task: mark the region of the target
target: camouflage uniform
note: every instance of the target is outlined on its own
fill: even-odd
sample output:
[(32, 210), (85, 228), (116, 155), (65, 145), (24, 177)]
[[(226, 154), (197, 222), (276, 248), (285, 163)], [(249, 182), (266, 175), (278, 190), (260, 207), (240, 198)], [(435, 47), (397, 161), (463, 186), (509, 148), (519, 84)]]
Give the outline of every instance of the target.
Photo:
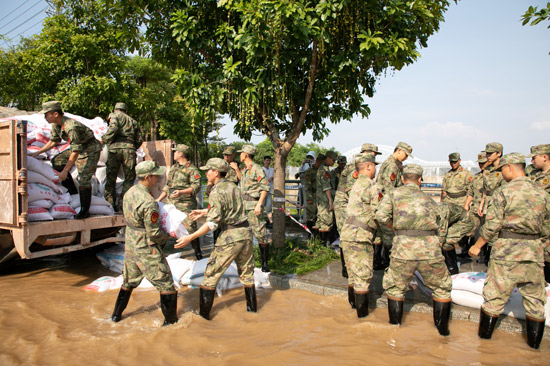
[(487, 278), (483, 291), (483, 297), (485, 301), (482, 307), (483, 311), (492, 316), (498, 316), (502, 311), (516, 285), (521, 294), (527, 317), (537, 321), (545, 318), (544, 307), (546, 300), (545, 283), (543, 275), (543, 238), (547, 238), (550, 233), (550, 197), (541, 188), (536, 186), (526, 177), (517, 177), (494, 191), (492, 203), (488, 208), (486, 221), (480, 229), (480, 236), (489, 241), (493, 241), (491, 257)]
[[(167, 194), (167, 202), (174, 205), (179, 210), (189, 215), (190, 211), (197, 208), (197, 194), (200, 190), (200, 172), (194, 165), (189, 162), (182, 164), (176, 163), (171, 167), (167, 177), (167, 182), (162, 191)], [(190, 234), (197, 230), (197, 226), (196, 221), (186, 218), (183, 223)], [(188, 188), (192, 188), (193, 192), (191, 195), (183, 194), (176, 198), (170, 198), (171, 193), (175, 190), (183, 190)]]
[(109, 114), (109, 127), (102, 140), (108, 147), (108, 158), (106, 164), (105, 199), (114, 207), (116, 202), (116, 180), (121, 164), (124, 172), (124, 180), (121, 195), (121, 201), (128, 189), (133, 186), (136, 178), (135, 168), (136, 164), (136, 151), (141, 145), (143, 141), (137, 122), (126, 114), (125, 112), (116, 108), (120, 107), (118, 102), (113, 113)]
[(99, 141), (95, 139), (94, 135), (92, 130), (83, 124), (67, 117), (63, 116), (63, 121), (61, 126), (52, 123), (51, 141), (57, 143), (61, 142), (62, 140), (70, 142), (70, 151), (66, 151), (56, 156), (52, 159), (52, 165), (55, 170), (62, 171), (67, 162), (71, 152), (78, 152), (79, 155), (75, 164), (78, 171), (78, 179), (80, 188), (91, 188), (91, 178), (95, 173), (100, 154), (101, 148)]
[(549, 171), (545, 173), (540, 170), (533, 170), (529, 176), (530, 179), (536, 184), (542, 188), (548, 193), (550, 193), (550, 171)]
[(305, 183), (305, 189), (306, 201), (312, 201), (312, 204), (306, 204), (306, 220), (309, 222), (315, 223), (317, 214), (316, 197), (316, 184), (318, 168), (313, 165), (306, 171), (304, 179)]
[(347, 217), (341, 231), (341, 246), (343, 250), (346, 262), (349, 269), (348, 274), (348, 285), (354, 287), (355, 291), (360, 292), (368, 292), (371, 279), (373, 275), (373, 252), (372, 243), (377, 227), (374, 215), (380, 197), (380, 193), (377, 187), (369, 177), (365, 175), (359, 175), (349, 194), (349, 203), (347, 207)]
[(462, 206), (447, 202), (444, 202), (440, 204), (441, 209), (449, 212), (441, 215), (441, 217), (448, 216), (448, 231), (442, 249), (445, 251), (455, 249), (455, 247), (460, 241), (460, 240), (474, 229), (475, 223), (466, 210)]
[(316, 179), (316, 194), (317, 216), (315, 227), (322, 232), (327, 232), (331, 230), (333, 223), (333, 213), (329, 209), (329, 201), (325, 192), (330, 191), (331, 196), (334, 196), (334, 188), (332, 185), (330, 172), (328, 167), (324, 163), (318, 168)]
[(474, 224), (473, 232), (468, 233), (468, 236), (474, 236), (476, 230), (480, 227), (482, 218), (479, 216), (477, 211), (481, 203), (483, 192), (483, 170), (473, 175), (472, 180), (467, 193), (467, 197), (472, 197), (472, 201), (468, 212)]
[(251, 163), (250, 165), (242, 169), (242, 177), (240, 182), (240, 186), (244, 202), (244, 206), (253, 235), (257, 240), (259, 244), (266, 244), (266, 216), (262, 205), (260, 215), (257, 215), (253, 212), (263, 190), (269, 193), (269, 187), (266, 180), (265, 174), (261, 166), (255, 163)]
[(485, 168), (483, 175), (483, 192), (485, 195), (485, 202), (483, 211), (486, 213), (491, 202), (493, 193), (497, 188), (506, 183), (504, 180), (500, 171), (493, 163)]
[(205, 220), (220, 228), (221, 232), (216, 241), (213, 252), (211, 253), (205, 273), (203, 287), (215, 288), (222, 276), (234, 259), (236, 261), (241, 283), (245, 286), (254, 286), (254, 268), (252, 238), (248, 225), (247, 216), (244, 207), (245, 203), (237, 186), (225, 179), (221, 179), (213, 188), (210, 194), (208, 212)]
[[(451, 170), (445, 174), (442, 184), (442, 194), (444, 191), (443, 201), (455, 204), (463, 207), (466, 202), (468, 189), (473, 178), (470, 172), (466, 170), (460, 165), (456, 170)], [(449, 155), (449, 161), (456, 161), (460, 160), (460, 153), (453, 153)]]
[[(390, 265), (386, 270), (383, 281), (383, 286), (389, 298), (393, 300), (402, 301), (415, 270), (419, 271), (426, 285), (432, 289), (434, 300), (450, 301), (450, 294), (452, 283), (441, 250), (441, 245), (444, 241), (447, 233), (447, 219), (439, 217), (440, 211), (436, 203), (415, 184), (409, 183), (385, 194), (376, 213), (376, 220), (383, 225), (393, 222), (393, 226), (396, 233), (394, 239)], [(420, 167), (412, 164), (405, 167), (412, 170)]]
[(340, 232), (343, 228), (346, 217), (346, 211), (349, 199), (349, 193), (357, 179), (359, 175), (356, 171), (355, 166), (355, 162), (349, 162), (345, 167), (340, 175), (339, 183), (335, 193), (334, 205), (334, 209), (336, 220), (336, 226)]
[(175, 290), (171, 272), (163, 252), (166, 240), (171, 237), (160, 228), (159, 208), (149, 189), (140, 183), (128, 189), (123, 205), (123, 210), (127, 225), (125, 236), (125, 252), (123, 274), (124, 281), (122, 287), (129, 290), (138, 287), (144, 276), (161, 292), (170, 292)]

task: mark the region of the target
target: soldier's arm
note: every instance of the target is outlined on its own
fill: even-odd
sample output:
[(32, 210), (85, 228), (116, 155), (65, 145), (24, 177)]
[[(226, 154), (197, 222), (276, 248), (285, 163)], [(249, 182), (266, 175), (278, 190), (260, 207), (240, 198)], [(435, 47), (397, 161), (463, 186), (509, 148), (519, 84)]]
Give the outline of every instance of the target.
[(105, 144), (109, 145), (114, 139), (118, 130), (118, 120), (116, 116), (117, 115), (111, 114), (109, 116), (109, 126), (106, 133), (102, 136), (101, 141), (104, 145)]
[(438, 214), (439, 220), (439, 224), (437, 232), (437, 235), (441, 246), (445, 243), (447, 237), (449, 226), (450, 213), (449, 208), (446, 204), (440, 204), (438, 208), (436, 209), (439, 209), (439, 216)]
[[(479, 234), (486, 242), (488, 242), (495, 238), (501, 230), (504, 224), (504, 214), (505, 198), (501, 192), (495, 192), (492, 197), (492, 201), (488, 208), (485, 223), (481, 226)], [(482, 244), (480, 248), (485, 244)]]
[(392, 218), (393, 220), (393, 208), (392, 204), (391, 193), (385, 195), (380, 202), (375, 215), (376, 221), (381, 225), (391, 228), (393, 227)]
[(195, 195), (199, 192), (200, 188), (200, 174), (198, 169), (194, 168), (191, 173), (189, 178), (190, 180), (190, 187), (189, 187), (184, 190), (184, 194), (190, 195), (195, 194)]
[(151, 201), (144, 204), (144, 208), (143, 221), (147, 235), (150, 240), (149, 245), (156, 244), (160, 245), (164, 245), (166, 241), (170, 238), (170, 235), (164, 231), (161, 227), (160, 222), (160, 212), (158, 202), (155, 201)]

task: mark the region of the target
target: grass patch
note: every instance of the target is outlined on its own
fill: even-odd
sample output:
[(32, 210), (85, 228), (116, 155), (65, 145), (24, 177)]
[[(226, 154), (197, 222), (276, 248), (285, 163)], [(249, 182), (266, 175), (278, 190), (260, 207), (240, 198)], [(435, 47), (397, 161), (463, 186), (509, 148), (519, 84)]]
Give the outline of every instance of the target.
[[(284, 248), (276, 248), (272, 245), (269, 246), (270, 250), (270, 258), (268, 262), (271, 271), (278, 274), (304, 274), (324, 267), (339, 257), (333, 250), (325, 247), (319, 240), (311, 239), (306, 241), (292, 238), (294, 239), (286, 239)], [(261, 267), (261, 257), (259, 247), (255, 246), (255, 267)]]

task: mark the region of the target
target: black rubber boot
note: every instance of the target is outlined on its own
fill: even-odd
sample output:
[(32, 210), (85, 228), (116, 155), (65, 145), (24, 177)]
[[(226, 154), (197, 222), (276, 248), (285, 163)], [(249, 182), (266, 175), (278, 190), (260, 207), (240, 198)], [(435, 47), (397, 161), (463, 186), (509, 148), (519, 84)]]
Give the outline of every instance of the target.
[(483, 339), (491, 339), (492, 334), (498, 320), (498, 316), (492, 316), (487, 314), (482, 310), (480, 312), (480, 319), (478, 332), (478, 336)]
[(329, 248), (331, 243), (329, 237), (330, 232), (325, 232), (319, 231), (319, 236), (321, 243), (321, 245), (323, 245), (328, 248)]
[(124, 311), (128, 304), (132, 291), (133, 290), (128, 290), (121, 288), (117, 297), (113, 313), (112, 312), (111, 320), (114, 322), (118, 322), (121, 320), (122, 312)]
[(198, 239), (196, 239), (191, 242), (191, 243), (193, 250), (194, 250), (196, 259), (199, 260), (203, 259), (203, 257), (200, 246), (200, 240)]
[(270, 270), (268, 266), (269, 254), (269, 245), (267, 244), (262, 244), (260, 245), (259, 246), (261, 255), (262, 263), (262, 269), (261, 267), (262, 272), (270, 272)]
[(80, 211), (75, 217), (75, 219), (84, 219), (90, 217), (89, 208), (90, 208), (92, 191), (91, 192), (91, 188), (80, 188), (79, 197), (80, 195)]
[(252, 286), (243, 288), (245, 289), (245, 294), (247, 307), (247, 311), (250, 312), (257, 312), (257, 300), (255, 287), (253, 284)]
[(350, 304), (352, 309), (356, 309), (356, 304), (354, 288), (353, 286), (348, 286), (348, 298), (349, 304)]
[(382, 249), (383, 245), (379, 244), (380, 245), (373, 245), (374, 252), (373, 253), (373, 269), (376, 270), (381, 270), (385, 269), (385, 268), (382, 263)]
[(345, 261), (343, 250), (344, 249), (340, 248), (340, 253), (342, 269), (342, 277), (347, 278), (348, 278), (348, 273)]
[(395, 300), (388, 298), (388, 303), (389, 323), (392, 324), (401, 324), (402, 320), (403, 311), (403, 307), (404, 301), (402, 300)]
[(433, 313), (434, 323), (438, 330), (440, 335), (444, 336), (448, 336), (450, 334), (448, 325), (450, 317), (451, 311), (451, 301), (446, 302), (442, 302), (434, 300), (433, 303)]
[(160, 294), (160, 298), (161, 310), (165, 318), (164, 321), (163, 326), (171, 325), (178, 321), (177, 314), (177, 291), (176, 293)]
[(200, 287), (200, 306), (199, 315), (203, 317), (204, 319), (209, 320), (210, 320), (210, 312), (213, 305), (214, 297), (215, 293), (215, 289), (206, 289), (202, 287)]
[(527, 343), (530, 347), (534, 349), (538, 349), (540, 345), (541, 341), (543, 337), (545, 325), (545, 320), (538, 321), (530, 319), (526, 316), (526, 333)]
[(356, 309), (358, 318), (363, 318), (367, 316), (368, 316), (369, 297), (368, 293), (355, 293)]
[(386, 269), (388, 266), (389, 268), (390, 261), (391, 247), (383, 245), (381, 256), (383, 269)]
[(546, 262), (545, 260), (544, 265), (544, 273), (545, 279), (547, 283), (550, 283), (550, 262)]
[(450, 274), (452, 275), (457, 274), (459, 273), (459, 269), (457, 261), (457, 256), (455, 248), (450, 250), (444, 250), (442, 251), (445, 259), (445, 263), (447, 267)]
[(472, 244), (470, 243), (475, 239), (470, 237), (469, 237), (465, 237), (460, 241), (459, 245), (461, 246), (461, 253), (456, 256), (459, 258), (468, 258), (469, 256), (468, 251)]
[(71, 175), (69, 174), (68, 174), (66, 179), (60, 183), (64, 186), (64, 187), (68, 189), (68, 191), (71, 195), (78, 194), (79, 192), (75, 184)]

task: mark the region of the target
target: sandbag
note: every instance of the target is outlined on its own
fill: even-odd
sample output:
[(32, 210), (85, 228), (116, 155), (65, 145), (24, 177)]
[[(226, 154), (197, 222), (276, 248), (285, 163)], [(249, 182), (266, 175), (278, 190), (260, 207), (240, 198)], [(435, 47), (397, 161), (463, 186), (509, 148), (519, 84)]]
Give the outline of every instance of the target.
[(27, 171), (33, 171), (39, 173), (51, 181), (55, 183), (59, 182), (58, 174), (49, 164), (28, 155), (27, 160)]
[[(110, 202), (106, 201), (104, 197), (101, 197), (93, 195), (91, 197), (91, 205), (96, 206), (106, 206), (111, 207)], [(80, 198), (79, 194), (73, 194), (75, 195), (71, 195), (71, 206), (74, 210), (75, 209), (80, 207)]]
[[(90, 216), (91, 215), (105, 215), (109, 216), (114, 214), (114, 210), (111, 206), (95, 205), (91, 205), (89, 209)], [(79, 211), (80, 213), (80, 207), (74, 210), (78, 213)]]
[(178, 239), (189, 234), (182, 222), (187, 218), (186, 214), (178, 210), (174, 205), (166, 204), (159, 202), (160, 223), (163, 230), (171, 236)]
[(37, 200), (32, 202), (32, 207), (39, 207), (43, 208), (48, 209), (54, 205), (54, 203), (50, 200), (45, 199), (41, 200)]
[(76, 214), (76, 213), (69, 204), (65, 203), (61, 204), (54, 204), (49, 210), (49, 211), (51, 215), (54, 219), (73, 219)]
[(62, 194), (67, 192), (67, 189), (64, 187), (55, 183), (43, 175), (37, 172), (33, 171), (27, 171), (27, 181), (30, 183), (39, 183), (50, 188), (55, 192), (58, 194)]
[(53, 221), (53, 218), (50, 213), (47, 209), (41, 207), (37, 207), (29, 206), (28, 209), (28, 215), (27, 217), (29, 222), (42, 221)]
[(47, 199), (52, 201), (55, 203), (70, 203), (71, 199), (69, 192), (62, 195), (58, 194), (48, 186), (38, 183), (30, 183), (27, 185), (28, 201), (31, 203), (37, 200)]

